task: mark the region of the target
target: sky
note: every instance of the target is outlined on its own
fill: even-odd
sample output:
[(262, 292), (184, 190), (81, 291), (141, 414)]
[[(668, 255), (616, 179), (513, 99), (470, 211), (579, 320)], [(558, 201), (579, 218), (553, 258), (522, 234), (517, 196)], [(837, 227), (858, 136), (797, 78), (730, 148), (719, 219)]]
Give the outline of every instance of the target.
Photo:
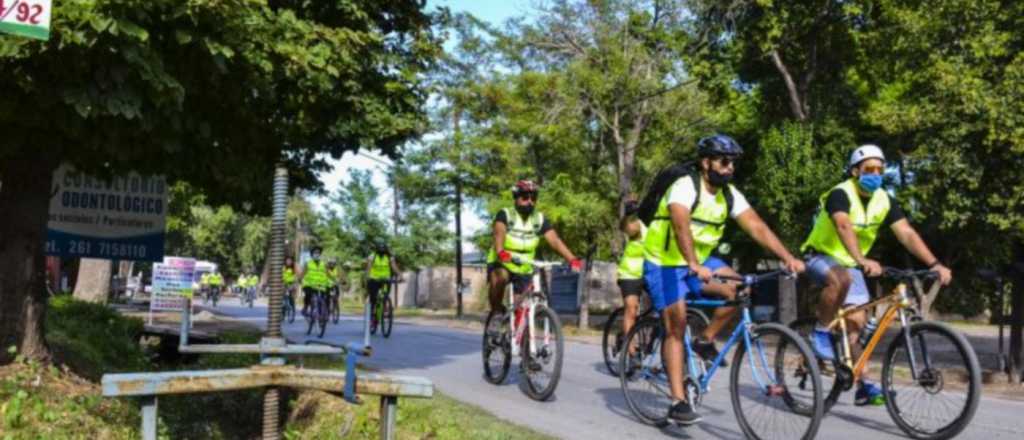
[[(352, 170), (369, 170), (373, 172), (372, 181), (383, 196), (377, 201), (383, 207), (392, 206), (394, 191), (388, 187), (384, 173), (390, 160), (372, 151), (361, 151), (357, 153), (347, 153), (339, 160), (330, 160), (334, 167), (332, 171), (319, 176), (328, 191), (332, 194), (346, 181)], [(448, 7), (452, 13), (468, 12), (485, 21), (495, 24), (501, 24), (507, 19), (515, 16), (524, 15), (529, 11), (531, 0), (427, 0), (427, 10), (433, 10), (437, 7)], [(463, 209), (464, 238), (486, 226), (487, 222), (471, 210)], [(323, 197), (313, 197), (312, 202), (315, 208), (323, 210), (329, 201)], [(472, 251), (472, 245), (464, 241), (463, 246), (466, 251)], [(448, 226), (454, 232), (454, 222)]]

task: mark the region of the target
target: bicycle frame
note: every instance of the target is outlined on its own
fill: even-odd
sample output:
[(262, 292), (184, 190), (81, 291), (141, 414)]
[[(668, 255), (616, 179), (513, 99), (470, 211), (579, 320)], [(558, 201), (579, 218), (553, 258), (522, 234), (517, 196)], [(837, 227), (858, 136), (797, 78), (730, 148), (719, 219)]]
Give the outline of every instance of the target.
[[(732, 332), (728, 340), (712, 363), (711, 367), (704, 372), (702, 372), (696, 356), (692, 349), (691, 338), (689, 327), (686, 328), (686, 335), (684, 339), (690, 377), (697, 380), (702, 394), (708, 392), (711, 380), (721, 364), (721, 362), (730, 351), (733, 346), (741, 341), (747, 349), (747, 357), (751, 364), (754, 378), (762, 388), (767, 387), (767, 382), (761, 378), (754, 362), (754, 356), (751, 350), (750, 330), (754, 324), (745, 300), (733, 300), (735, 301), (698, 299), (686, 302), (687, 306), (737, 306), (742, 308), (741, 319)], [(762, 351), (761, 356), (762, 368), (768, 372), (770, 382), (775, 382), (775, 378), (771, 376), (772, 369), (768, 367), (768, 360), (764, 358)]]
[[(841, 333), (842, 341), (842, 352), (840, 356), (840, 362), (852, 371), (854, 381), (859, 380), (873, 352), (881, 340), (889, 326), (898, 314), (903, 331), (903, 337), (906, 338), (907, 347), (911, 347), (910, 342), (910, 335), (908, 331), (908, 321), (905, 309), (913, 305), (907, 293), (907, 284), (901, 280), (890, 294), (877, 300), (856, 307), (841, 308), (837, 313), (837, 317), (827, 325), (830, 330), (838, 327)], [(874, 307), (885, 303), (888, 307), (879, 322), (878, 326), (865, 348), (855, 362), (852, 358), (847, 326), (846, 317), (854, 313)], [(917, 380), (917, 361), (912, 350), (908, 349), (908, 356), (911, 366), (912, 379)], [(926, 356), (925, 360), (926, 365), (930, 363)]]
[[(534, 314), (537, 306), (547, 304), (542, 292), (538, 291), (536, 287), (540, 285), (540, 271), (534, 271), (530, 287), (521, 295), (528, 295), (516, 304), (514, 284), (510, 281), (506, 287), (508, 295), (509, 304), (514, 305), (513, 312), (509, 314), (509, 322), (515, 343), (511, 344), (512, 355), (517, 357), (520, 353), (520, 346), (527, 324), (531, 330), (535, 327)], [(529, 342), (529, 351), (532, 356), (537, 353), (535, 340), (532, 336)], [(549, 324), (545, 320), (544, 337), (549, 338), (550, 333)], [(524, 321), (520, 318), (524, 312), (528, 318)], [(518, 316), (520, 323), (516, 323)], [(550, 342), (545, 339), (545, 343)]]

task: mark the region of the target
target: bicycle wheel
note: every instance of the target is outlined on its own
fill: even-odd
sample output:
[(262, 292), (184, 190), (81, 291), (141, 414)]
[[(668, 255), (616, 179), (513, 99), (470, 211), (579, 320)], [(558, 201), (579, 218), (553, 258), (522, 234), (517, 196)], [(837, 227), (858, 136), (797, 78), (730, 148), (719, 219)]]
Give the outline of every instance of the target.
[(621, 385), (626, 402), (632, 413), (645, 423), (661, 427), (667, 425), (667, 409), (672, 401), (671, 392), (663, 365), (661, 352), (663, 331), (660, 318), (648, 317), (639, 320), (627, 335), (623, 345), (637, 347), (633, 356), (619, 356), (619, 371), (625, 373), (619, 375)]
[[(706, 314), (701, 310), (691, 307), (687, 307), (686, 311), (687, 321), (687, 327), (689, 328), (691, 335), (695, 336), (702, 334), (710, 323), (710, 321)], [(715, 359), (708, 359), (709, 362)]]
[[(554, 393), (559, 381), (562, 367), (564, 350), (564, 341), (559, 318), (552, 310), (543, 305), (537, 305), (534, 310), (534, 322), (532, 328), (528, 326), (523, 336), (521, 352), (522, 356), (522, 362), (521, 369), (527, 385), (527, 395), (536, 401), (544, 401), (549, 399)], [(530, 352), (531, 339), (535, 349), (535, 353)]]
[(338, 324), (340, 317), (340, 292), (339, 294), (332, 296), (331, 305), (331, 317), (334, 324)]
[[(850, 370), (835, 360), (818, 359), (815, 355), (816, 361), (821, 378), (822, 388), (825, 392), (824, 401), (824, 412), (828, 412), (835, 404), (841, 394), (852, 386), (852, 378), (845, 372)], [(809, 345), (817, 322), (817, 317), (807, 317), (798, 319), (789, 324), (789, 328), (795, 331)], [(802, 389), (806, 387), (811, 374), (810, 369), (801, 369), (796, 372), (800, 381), (797, 385)]]
[(295, 311), (294, 300), (289, 296), (285, 298), (285, 317), (289, 323), (294, 323), (295, 317)]
[[(963, 336), (945, 324), (929, 321), (920, 321), (909, 325), (910, 350), (903, 332), (890, 344), (883, 362), (882, 387), (886, 397), (886, 408), (896, 424), (910, 437), (918, 439), (946, 439), (956, 436), (966, 427), (973, 417), (979, 404), (981, 388), (980, 368), (975, 352)], [(916, 371), (911, 371), (911, 354), (915, 362)]]
[(611, 375), (618, 377), (618, 369), (619, 363), (618, 356), (624, 340), (626, 336), (623, 332), (623, 319), (624, 307), (619, 307), (613, 311), (606, 321), (604, 325), (602, 341), (602, 352), (605, 365)]
[(380, 324), (382, 333), (385, 338), (389, 338), (393, 328), (394, 312), (390, 297), (386, 297), (382, 304), (382, 314), (383, 316)]
[[(730, 380), (730, 392), (734, 413), (746, 437), (752, 439), (813, 439), (817, 433), (823, 414), (823, 390), (816, 362), (807, 362), (814, 357), (807, 343), (792, 330), (779, 324), (768, 323), (755, 326), (749, 335), (750, 347), (740, 343), (734, 356)], [(795, 373), (801, 368), (810, 369), (809, 387), (799, 388), (799, 379)], [(787, 400), (797, 402), (800, 410), (795, 412)]]
[(319, 327), (319, 338), (322, 338), (324, 336), (327, 324), (329, 320), (329, 311), (327, 303), (327, 299), (321, 295), (316, 301), (317, 307), (318, 308), (317, 315), (317, 319)]
[(492, 311), (488, 316), (483, 334), (483, 341), (482, 350), (485, 379), (492, 384), (501, 384), (507, 376), (510, 367), (511, 357), (510, 334), (508, 316), (504, 314), (498, 314)]

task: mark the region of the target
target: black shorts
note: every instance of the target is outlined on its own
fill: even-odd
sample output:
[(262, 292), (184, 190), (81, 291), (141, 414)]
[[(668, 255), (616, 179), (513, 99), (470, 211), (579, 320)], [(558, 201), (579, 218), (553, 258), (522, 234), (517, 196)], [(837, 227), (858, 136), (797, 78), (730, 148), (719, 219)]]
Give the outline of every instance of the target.
[(390, 280), (367, 279), (367, 292), (371, 299), (374, 300), (376, 299), (380, 290), (385, 287), (389, 285)]
[(488, 270), (488, 279), (493, 271), (501, 269), (502, 270), (509, 274), (509, 278), (513, 285), (514, 291), (517, 293), (525, 292), (529, 288), (532, 281), (532, 275), (514, 273), (510, 271), (501, 264), (502, 263), (489, 263), (487, 268)]
[(645, 291), (645, 284), (643, 278), (639, 279), (621, 279), (617, 281), (621, 293), (624, 298), (631, 296), (639, 296)]

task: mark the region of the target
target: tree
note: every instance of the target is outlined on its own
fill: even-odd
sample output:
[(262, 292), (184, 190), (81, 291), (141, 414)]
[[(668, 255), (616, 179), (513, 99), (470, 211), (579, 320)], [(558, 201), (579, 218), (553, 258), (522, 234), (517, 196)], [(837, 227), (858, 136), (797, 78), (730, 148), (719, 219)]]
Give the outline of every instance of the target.
[[(274, 163), (286, 162), (298, 187), (316, 187), (315, 172), (327, 167), (322, 152), (339, 158), (343, 152), (362, 147), (391, 151), (423, 130), (425, 117), (422, 108), (425, 98), (420, 72), (429, 66), (440, 48), (430, 27), (432, 19), (415, 0), (384, 2), (358, 0), (337, 3), (276, 1), (272, 5), (248, 0), (201, 0), (185, 3), (169, 0), (108, 0), (91, 2), (57, 2), (49, 42), (0, 37), (0, 67), (11, 80), (0, 86), (0, 115), (9, 134), (0, 144), (1, 211), (19, 213), (0, 219), (0, 347), (15, 345), (28, 357), (44, 360), (49, 356), (43, 336), (46, 298), (43, 279), (42, 248), (48, 198), (46, 179), (62, 161), (103, 178), (126, 171), (165, 175), (170, 182), (184, 180), (206, 191), (211, 203), (247, 203), (264, 212), (269, 205), (270, 179)], [(8, 350), (2, 350), (0, 361), (9, 360)]]

